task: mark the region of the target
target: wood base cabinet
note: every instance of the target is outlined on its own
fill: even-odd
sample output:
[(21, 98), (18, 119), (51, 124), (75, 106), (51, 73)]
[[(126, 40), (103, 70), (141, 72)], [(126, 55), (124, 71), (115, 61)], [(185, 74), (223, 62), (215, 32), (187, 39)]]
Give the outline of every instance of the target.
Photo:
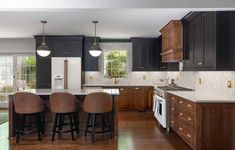
[(191, 101), (172, 94), (167, 93), (167, 99), (169, 103), (169, 118), (170, 128), (175, 132), (194, 150), (235, 150), (235, 145), (234, 143), (235, 139), (235, 104), (231, 103), (195, 103)]
[(118, 104), (119, 110), (132, 110), (145, 111), (149, 109), (151, 109), (152, 105), (152, 97), (153, 87), (119, 87), (120, 94), (117, 99), (118, 99)]

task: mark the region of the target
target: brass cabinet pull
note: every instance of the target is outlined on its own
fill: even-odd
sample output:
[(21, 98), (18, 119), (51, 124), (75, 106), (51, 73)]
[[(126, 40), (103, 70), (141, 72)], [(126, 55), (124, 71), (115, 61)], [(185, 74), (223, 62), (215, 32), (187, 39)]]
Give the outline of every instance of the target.
[(174, 111), (175, 110), (172, 106), (171, 110)]
[(191, 135), (189, 134), (187, 134), (187, 137), (191, 138)]
[(183, 116), (183, 113), (179, 113), (180, 116)]
[(174, 100), (176, 98), (172, 97), (171, 99)]
[(184, 101), (179, 101), (180, 104), (184, 103), (182, 102)]
[(135, 88), (135, 90), (139, 90), (141, 88)]
[(187, 104), (188, 108), (191, 108), (193, 106), (191, 104)]
[(182, 131), (183, 130), (181, 127), (178, 129)]
[(125, 88), (120, 88), (120, 91), (123, 91), (124, 89)]
[(171, 123), (174, 124), (174, 121), (172, 119)]
[(192, 119), (189, 117), (187, 117), (187, 120), (191, 121)]

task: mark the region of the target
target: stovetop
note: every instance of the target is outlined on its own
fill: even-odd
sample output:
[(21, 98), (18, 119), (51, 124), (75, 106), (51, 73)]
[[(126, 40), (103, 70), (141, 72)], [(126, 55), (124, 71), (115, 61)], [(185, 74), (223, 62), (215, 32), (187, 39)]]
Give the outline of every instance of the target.
[(164, 86), (157, 86), (154, 91), (154, 93), (163, 98), (165, 98), (167, 90), (168, 91), (191, 91), (194, 89), (190, 89), (188, 88), (182, 87), (175, 85), (168, 85)]
[(178, 86), (176, 85), (168, 85), (164, 86), (157, 86), (157, 90), (158, 89), (165, 91), (192, 91), (192, 89), (187, 88)]

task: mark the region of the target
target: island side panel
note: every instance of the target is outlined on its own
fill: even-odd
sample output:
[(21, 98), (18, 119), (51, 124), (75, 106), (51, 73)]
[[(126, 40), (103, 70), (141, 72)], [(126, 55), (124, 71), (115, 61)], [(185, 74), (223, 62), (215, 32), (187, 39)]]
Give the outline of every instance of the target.
[(9, 112), (8, 116), (9, 114), (9, 138), (13, 137), (14, 135), (14, 129), (15, 125), (14, 120), (15, 120), (14, 113), (14, 106), (13, 95), (9, 95), (8, 98)]
[(113, 126), (114, 130), (113, 128), (114, 133), (114, 137), (118, 137), (118, 128), (119, 130), (118, 126), (119, 128), (118, 123), (118, 107), (117, 96), (113, 96), (113, 103), (114, 101), (113, 106), (113, 118), (112, 116), (113, 120), (113, 122), (114, 128)]

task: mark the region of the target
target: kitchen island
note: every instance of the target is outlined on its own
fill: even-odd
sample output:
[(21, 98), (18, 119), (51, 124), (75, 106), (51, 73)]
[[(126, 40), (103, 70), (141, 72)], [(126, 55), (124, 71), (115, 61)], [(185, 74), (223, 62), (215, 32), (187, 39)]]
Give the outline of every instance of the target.
[[(111, 127), (114, 137), (118, 137), (118, 107), (117, 98), (116, 98), (119, 94), (119, 90), (117, 89), (110, 89), (90, 88), (92, 89), (86, 88), (88, 89), (68, 89), (64, 90), (46, 89), (40, 89), (28, 90), (25, 92), (30, 92), (34, 93), (42, 98), (46, 105), (47, 106), (45, 112), (46, 117), (45, 121), (46, 127), (46, 132), (51, 132), (52, 130), (52, 126), (54, 118), (54, 114), (50, 112), (50, 107), (49, 98), (52, 92), (66, 92), (70, 93), (74, 95), (78, 98), (79, 101), (83, 103), (85, 96), (91, 93), (96, 92), (104, 92), (108, 93), (112, 96), (113, 100), (113, 109), (110, 116), (111, 122)], [(8, 98), (9, 102), (9, 136), (10, 138), (14, 137), (15, 133), (17, 119), (16, 114), (14, 108), (14, 103), (13, 98), (15, 93), (11, 93)], [(85, 128), (85, 123), (87, 114), (84, 112), (82, 108), (80, 108), (79, 111), (79, 124), (81, 133), (83, 133)]]

